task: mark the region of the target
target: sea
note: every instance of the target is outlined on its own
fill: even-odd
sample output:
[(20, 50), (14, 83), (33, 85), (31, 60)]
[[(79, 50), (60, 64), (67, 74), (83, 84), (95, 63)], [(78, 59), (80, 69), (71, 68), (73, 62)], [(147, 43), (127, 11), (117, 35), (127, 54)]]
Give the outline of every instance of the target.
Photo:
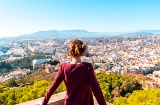
[[(3, 46), (7, 46), (8, 42), (2, 41), (0, 41), (0, 47)], [(0, 50), (0, 55), (2, 55), (6, 53), (2, 53), (4, 52)]]

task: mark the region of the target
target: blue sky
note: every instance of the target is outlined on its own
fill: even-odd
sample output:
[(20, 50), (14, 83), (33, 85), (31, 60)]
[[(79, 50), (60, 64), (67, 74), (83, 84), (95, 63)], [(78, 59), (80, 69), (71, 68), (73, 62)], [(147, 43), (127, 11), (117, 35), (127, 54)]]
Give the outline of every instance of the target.
[(27, 34), (39, 31), (46, 30), (65, 30), (80, 29), (89, 31), (94, 32), (122, 32), (135, 31), (143, 29), (160, 29), (160, 0), (0, 0), (0, 37), (9, 36), (14, 36), (23, 34)]

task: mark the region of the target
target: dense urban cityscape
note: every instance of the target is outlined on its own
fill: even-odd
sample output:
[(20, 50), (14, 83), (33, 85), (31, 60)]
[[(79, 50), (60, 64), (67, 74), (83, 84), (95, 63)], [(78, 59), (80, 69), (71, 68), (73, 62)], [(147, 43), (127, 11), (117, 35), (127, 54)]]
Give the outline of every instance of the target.
[[(159, 64), (160, 62), (160, 52), (159, 47), (160, 43), (160, 37), (158, 36), (135, 36), (133, 35), (129, 37), (110, 37), (104, 38), (106, 37), (98, 38), (82, 38), (82, 39), (88, 46), (87, 50), (84, 57), (83, 56), (82, 60), (88, 62), (92, 62), (93, 65), (97, 65), (100, 67), (95, 69), (95, 72), (99, 72), (114, 73), (123, 75), (131, 73), (140, 74), (142, 74), (147, 77), (152, 78), (153, 78), (153, 75), (159, 76), (160, 74), (159, 70), (160, 68)], [(1, 55), (0, 57), (1, 61), (11, 62), (15, 60), (16, 59), (20, 59), (24, 57), (29, 57), (37, 53), (41, 53), (45, 54), (45, 55), (57, 60), (61, 63), (65, 62), (69, 60), (65, 55), (67, 51), (67, 43), (68, 43), (70, 39), (20, 39), (18, 40), (3, 40), (1, 41), (6, 41), (9, 43), (5, 46), (0, 46), (1, 50), (6, 49), (4, 48), (9, 49), (6, 53)], [(3, 73), (3, 77), (1, 73), (0, 81), (2, 82), (8, 79), (10, 79), (21, 74), (22, 76), (24, 71), (29, 72), (29, 68), (25, 68), (25, 70), (19, 71), (15, 71), (11, 72), (8, 74), (4, 75)], [(44, 63), (47, 62), (47, 59), (37, 59), (33, 60), (33, 70), (35, 70), (39, 65)], [(160, 83), (160, 79), (158, 77), (154, 77), (152, 80), (153, 83), (153, 79), (157, 85), (158, 87)], [(21, 70), (21, 68), (20, 68), (16, 70)]]
[[(98, 73), (112, 74), (125, 75), (135, 79), (141, 84), (143, 90), (147, 90), (153, 88), (160, 88), (160, 52), (159, 48), (160, 42), (160, 36), (156, 35), (149, 36), (139, 35), (131, 35), (133, 36), (128, 36), (106, 37), (84, 38), (79, 38), (87, 44), (87, 49), (82, 59), (83, 62), (89, 62), (93, 65), (95, 73), (100, 74)], [(56, 73), (63, 62), (68, 62), (71, 60), (65, 56), (68, 50), (67, 45), (72, 38), (47, 38), (49, 39), (43, 38), (39, 39), (1, 39), (0, 42), (3, 43), (0, 47), (1, 51), (0, 60), (1, 60), (0, 71), (0, 84), (6, 84), (8, 80), (10, 84), (5, 86), (10, 86), (13, 88), (18, 87), (22, 87), (28, 85), (32, 85), (32, 82), (28, 83), (22, 82), (18, 82), (18, 85), (13, 85), (14, 81), (20, 81), (24, 78), (29, 78), (26, 76), (30, 76), (37, 72), (38, 74), (42, 69), (42, 72), (53, 75), (52, 73)], [(9, 69), (5, 68), (3, 64), (15, 65), (14, 62), (22, 59), (30, 59), (30, 60), (26, 61), (31, 65), (24, 64), (19, 61), (19, 65), (13, 67)], [(112, 95), (114, 95), (108, 99), (112, 98), (116, 98), (120, 96), (114, 93), (115, 90), (112, 90)], [(31, 59), (30, 58), (38, 55), (38, 58)], [(112, 99), (109, 102), (113, 103)], [(47, 63), (51, 61), (53, 63)], [(137, 84), (137, 88), (139, 88)], [(20, 101), (18, 102), (24, 102)]]

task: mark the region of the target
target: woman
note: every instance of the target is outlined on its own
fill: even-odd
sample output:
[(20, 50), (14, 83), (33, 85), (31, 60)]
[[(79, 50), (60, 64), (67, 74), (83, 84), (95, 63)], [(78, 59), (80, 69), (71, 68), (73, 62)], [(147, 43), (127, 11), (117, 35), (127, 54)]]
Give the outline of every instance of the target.
[(58, 87), (62, 81), (64, 81), (66, 86), (66, 94), (65, 98), (64, 105), (94, 105), (93, 97), (92, 92), (93, 92), (99, 104), (100, 105), (107, 105), (103, 96), (102, 92), (95, 76), (92, 64), (86, 62), (82, 62), (81, 59), (81, 55), (82, 57), (86, 49), (86, 45), (80, 40), (76, 39), (73, 40), (71, 40), (68, 47), (69, 47), (69, 51), (67, 53), (67, 57), (68, 55), (71, 59), (71, 62), (63, 63), (58, 71), (58, 72), (52, 83), (47, 91), (45, 96), (42, 102), (42, 105), (47, 105), (48, 102), (51, 96)]

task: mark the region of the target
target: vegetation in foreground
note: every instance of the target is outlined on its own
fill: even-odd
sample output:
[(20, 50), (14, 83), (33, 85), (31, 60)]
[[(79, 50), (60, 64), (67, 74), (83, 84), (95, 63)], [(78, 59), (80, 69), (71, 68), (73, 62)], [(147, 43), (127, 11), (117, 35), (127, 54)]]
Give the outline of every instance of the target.
[(114, 105), (160, 105), (160, 90), (158, 87), (157, 89), (143, 90), (138, 90), (134, 91), (131, 95), (130, 94), (128, 98), (126, 97), (122, 97), (118, 98), (114, 101)]
[[(31, 100), (41, 97), (42, 97), (45, 95), (46, 91), (51, 83), (52, 79), (46, 80), (42, 80), (45, 78), (38, 78), (37, 80), (36, 78), (33, 85), (27, 85), (23, 87), (13, 88), (8, 87), (4, 87), (4, 84), (0, 85), (0, 105), (15, 105), (15, 104)], [(111, 102), (113, 103), (115, 99), (122, 96), (122, 97), (126, 96), (127, 98), (134, 90), (138, 90), (141, 89), (141, 85), (135, 80), (132, 79), (128, 76), (124, 76), (115, 74), (111, 74), (98, 73), (96, 76), (101, 87), (103, 93), (105, 97), (106, 101)], [(55, 93), (65, 91), (65, 87), (64, 83), (62, 83)], [(31, 78), (38, 76), (39, 77), (43, 71), (39, 71), (39, 73), (38, 73), (32, 77), (31, 75)]]

